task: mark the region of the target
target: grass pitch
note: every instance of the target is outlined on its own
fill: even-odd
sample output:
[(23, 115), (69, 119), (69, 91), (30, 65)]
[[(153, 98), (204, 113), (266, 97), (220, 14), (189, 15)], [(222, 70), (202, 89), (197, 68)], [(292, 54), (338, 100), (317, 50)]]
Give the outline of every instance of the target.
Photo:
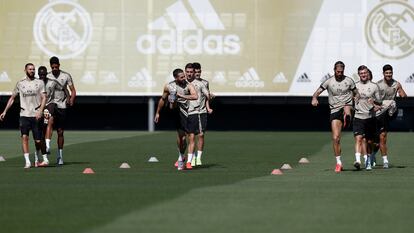
[[(147, 133), (143, 132), (83, 131), (66, 131), (66, 146), (64, 152), (65, 165), (61, 167), (33, 168), (24, 171), (18, 131), (1, 131), (0, 154), (6, 157), (7, 162), (0, 162), (0, 232), (16, 233), (29, 232), (33, 233), (42, 232), (118, 232), (281, 232), (410, 232), (414, 226), (411, 215), (414, 210), (414, 161), (410, 144), (414, 138), (413, 133), (391, 133), (389, 137), (391, 169), (385, 170), (379, 167), (371, 171), (353, 171), (352, 163), (354, 158), (352, 133), (343, 134), (343, 160), (346, 171), (336, 175), (333, 170), (335, 164), (328, 132), (207, 132), (202, 167), (191, 171), (179, 172), (172, 166), (177, 157), (174, 132)], [(290, 163), (294, 170), (287, 171), (281, 176), (270, 176), (272, 169), (280, 167), (284, 163)], [(308, 157), (312, 163), (298, 166), (297, 161), (304, 156)], [(89, 175), (81, 174), (85, 167), (92, 167), (96, 174)], [(128, 162), (132, 169), (119, 169), (121, 162)], [(155, 164), (146, 162), (153, 155), (161, 161)], [(55, 161), (55, 150), (52, 150), (51, 161)]]

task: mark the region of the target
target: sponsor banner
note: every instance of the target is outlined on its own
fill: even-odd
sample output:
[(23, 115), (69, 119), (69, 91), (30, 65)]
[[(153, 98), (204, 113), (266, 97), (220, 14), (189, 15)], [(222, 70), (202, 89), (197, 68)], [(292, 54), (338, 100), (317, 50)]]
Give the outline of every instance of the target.
[(414, 94), (413, 70), (409, 67), (414, 55), (414, 13), (413, 0), (350, 0), (339, 7), (337, 0), (315, 0), (311, 1), (295, 0), (283, 1), (265, 0), (256, 1), (244, 0), (162, 0), (158, 1), (140, 0), (99, 1), (87, 0), (0, 0), (0, 94), (9, 94), (17, 81), (24, 76), (24, 65), (29, 62), (49, 67), (48, 63), (50, 56), (58, 56), (61, 60), (61, 69), (71, 73), (79, 95), (160, 95), (164, 84), (172, 80), (172, 71), (176, 68), (183, 68), (189, 62), (199, 62), (202, 66), (202, 77), (210, 81), (211, 90), (218, 95), (294, 95), (311, 96), (320, 83), (332, 75), (334, 62), (341, 59), (346, 65), (345, 74), (358, 80), (355, 69), (363, 63), (372, 69), (375, 80), (381, 79), (381, 67), (387, 63), (394, 65), (394, 77), (403, 84), (409, 96)]
[(382, 67), (386, 64), (391, 64), (394, 69), (394, 78), (400, 82), (409, 96), (414, 95), (414, 90), (411, 79), (413, 73), (412, 62), (414, 58), (414, 1), (401, 0), (385, 1), (373, 0), (350, 0), (338, 7), (338, 1), (332, 0), (325, 0), (322, 4), (309, 39), (292, 83), (288, 92), (300, 95), (311, 95), (323, 81), (333, 75), (333, 66), (336, 61), (340, 60), (345, 63), (345, 74), (355, 80), (359, 80), (356, 69), (362, 64), (367, 65), (373, 73), (373, 81), (377, 81), (383, 78)]

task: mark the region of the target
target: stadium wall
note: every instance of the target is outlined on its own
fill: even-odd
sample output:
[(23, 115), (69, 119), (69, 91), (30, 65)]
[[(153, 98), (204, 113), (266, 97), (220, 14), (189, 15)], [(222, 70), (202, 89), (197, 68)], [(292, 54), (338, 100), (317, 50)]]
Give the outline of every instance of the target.
[[(329, 131), (329, 108), (326, 97), (319, 97), (320, 105), (317, 109), (310, 105), (310, 97), (218, 97), (211, 102), (214, 112), (209, 118), (208, 125), (208, 130), (239, 130), (262, 131)], [(77, 98), (75, 106), (68, 110), (68, 116), (67, 129), (78, 130), (148, 130), (148, 98), (155, 98), (154, 110), (160, 97), (103, 97), (83, 96)], [(414, 98), (397, 99), (399, 110), (399, 116), (390, 124), (393, 131), (414, 131)], [(4, 122), (0, 123), (0, 129), (18, 129), (19, 104), (17, 99), (13, 106), (9, 111)], [(155, 130), (174, 130), (174, 124), (167, 109), (164, 109), (161, 114), (160, 124), (155, 125)], [(1, 96), (0, 101), (0, 110), (3, 110), (7, 102), (8, 96)]]

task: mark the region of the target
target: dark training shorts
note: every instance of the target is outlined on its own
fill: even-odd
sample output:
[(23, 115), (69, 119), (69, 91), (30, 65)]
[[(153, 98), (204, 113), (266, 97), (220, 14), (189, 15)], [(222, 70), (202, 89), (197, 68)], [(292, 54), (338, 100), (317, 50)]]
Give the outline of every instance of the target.
[(35, 117), (20, 117), (19, 121), (19, 125), (22, 137), (24, 135), (29, 135), (30, 130), (32, 130), (34, 140), (41, 140), (42, 138), (42, 132), (41, 121), (36, 119)]
[(376, 134), (376, 120), (375, 118), (371, 118), (365, 119), (354, 118), (353, 124), (353, 128), (354, 136), (361, 135), (367, 139), (368, 140), (372, 140), (375, 138)]

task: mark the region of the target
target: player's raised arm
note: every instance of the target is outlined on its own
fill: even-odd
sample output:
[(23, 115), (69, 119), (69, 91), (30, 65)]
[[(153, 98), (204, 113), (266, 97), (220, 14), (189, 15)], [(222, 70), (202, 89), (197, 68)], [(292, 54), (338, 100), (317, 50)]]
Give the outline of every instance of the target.
[(190, 90), (190, 95), (185, 95), (178, 93), (177, 92), (177, 96), (183, 98), (187, 100), (196, 100), (198, 99), (198, 95), (196, 90), (195, 89), (194, 84), (193, 86), (190, 82), (188, 85), (189, 92)]

